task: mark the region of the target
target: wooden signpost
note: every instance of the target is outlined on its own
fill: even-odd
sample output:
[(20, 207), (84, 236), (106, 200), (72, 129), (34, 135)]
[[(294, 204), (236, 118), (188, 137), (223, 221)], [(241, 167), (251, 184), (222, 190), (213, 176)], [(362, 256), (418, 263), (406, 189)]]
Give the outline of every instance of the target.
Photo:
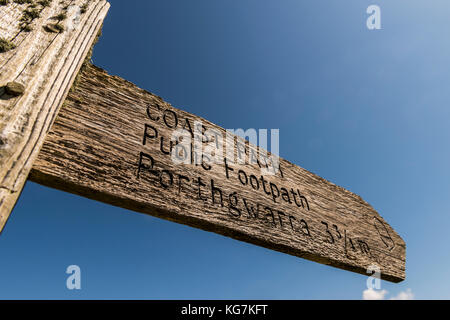
[[(118, 77), (112, 76), (92, 65), (85, 64), (48, 134), (44, 135), (52, 121), (43, 127), (43, 134), (35, 139), (38, 143), (39, 156), (29, 158), (33, 166), (29, 177), (32, 181), (118, 206), (209, 231), (321, 263), (367, 275), (367, 268), (375, 264), (381, 269), (381, 278), (395, 283), (405, 279), (405, 242), (371, 206), (358, 196), (323, 179), (318, 176), (283, 159), (279, 159), (279, 166), (274, 166), (270, 158), (261, 158), (262, 151), (256, 146), (229, 134), (223, 128), (182, 110), (174, 108), (160, 98)], [(16, 184), (14, 189), (8, 184), (3, 190), (19, 192), (22, 184)], [(10, 205), (3, 209), (3, 216), (7, 216)], [(10, 165), (2, 160), (2, 171)], [(33, 124), (22, 125), (28, 130), (32, 130)], [(202, 153), (204, 147), (215, 151)], [(49, 117), (54, 117), (57, 111), (52, 111)], [(87, 7), (93, 12), (95, 4)]]
[(2, 230), (19, 195), (48, 132), (83, 62), (95, 40), (109, 7), (108, 3), (103, 0), (29, 1), (9, 0), (0, 2), (0, 211), (0, 231)]

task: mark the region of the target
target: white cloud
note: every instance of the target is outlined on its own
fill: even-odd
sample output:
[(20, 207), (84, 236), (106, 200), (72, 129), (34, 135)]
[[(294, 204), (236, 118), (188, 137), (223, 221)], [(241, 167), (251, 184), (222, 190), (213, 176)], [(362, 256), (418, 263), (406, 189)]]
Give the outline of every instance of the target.
[(363, 299), (366, 300), (383, 300), (388, 292), (389, 291), (383, 290), (377, 290), (371, 289), (367, 289), (363, 291)]
[[(363, 300), (383, 300), (387, 298), (388, 291), (386, 290), (381, 290), (367, 289), (363, 291)], [(390, 300), (412, 300), (414, 299), (414, 295), (411, 289), (407, 289), (404, 291), (402, 291), (395, 296), (390, 298)]]
[(413, 294), (411, 289), (408, 289), (405, 291), (400, 292), (397, 296), (391, 298), (390, 300), (413, 300), (414, 298), (414, 294)]

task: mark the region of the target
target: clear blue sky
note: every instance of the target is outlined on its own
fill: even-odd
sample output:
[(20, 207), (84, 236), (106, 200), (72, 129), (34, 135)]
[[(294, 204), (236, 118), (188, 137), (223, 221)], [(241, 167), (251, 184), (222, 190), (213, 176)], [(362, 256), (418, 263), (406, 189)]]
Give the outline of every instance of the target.
[[(205, 118), (225, 128), (280, 128), (282, 157), (362, 196), (398, 231), (407, 243), (407, 280), (399, 284), (381, 283), (390, 297), (410, 288), (417, 298), (450, 298), (450, 146), (450, 20), (449, 0), (420, 1), (404, 0), (349, 0), (345, 1), (255, 0), (232, 1), (218, 0), (110, 0), (112, 6), (103, 28), (103, 35), (94, 52), (93, 63), (162, 97), (173, 105)], [(213, 234), (28, 183), (0, 239), (0, 298), (48, 298), (219, 299), (336, 299), (360, 299), (366, 287), (366, 277), (315, 263)], [(80, 265), (82, 273), (82, 291), (66, 290), (66, 267), (73, 264)], [(369, 31), (366, 27), (366, 9), (371, 3), (381, 6), (382, 30)]]

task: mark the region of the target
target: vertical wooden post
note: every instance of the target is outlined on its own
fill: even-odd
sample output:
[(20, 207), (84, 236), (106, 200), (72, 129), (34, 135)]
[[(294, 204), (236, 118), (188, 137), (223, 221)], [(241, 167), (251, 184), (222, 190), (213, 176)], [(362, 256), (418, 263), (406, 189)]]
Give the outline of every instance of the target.
[(2, 230), (13, 208), (48, 132), (78, 72), (94, 42), (109, 8), (109, 3), (104, 0), (69, 0), (29, 1), (23, 4), (13, 0), (9, 0), (0, 6), (0, 231)]

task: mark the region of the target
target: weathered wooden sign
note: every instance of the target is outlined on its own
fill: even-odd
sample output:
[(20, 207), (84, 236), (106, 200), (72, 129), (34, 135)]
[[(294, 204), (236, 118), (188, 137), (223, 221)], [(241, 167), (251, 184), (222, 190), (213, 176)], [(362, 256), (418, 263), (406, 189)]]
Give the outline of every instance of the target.
[(0, 231), (2, 230), (29, 174), (34, 160), (37, 156), (47, 134), (66, 96), (100, 29), (109, 7), (105, 0), (2, 0), (0, 4)]
[[(158, 97), (139, 88), (92, 65), (87, 64), (61, 110), (32, 169), (30, 179), (42, 184), (122, 207), (220, 234), (268, 248), (336, 267), (364, 274), (369, 266), (376, 264), (381, 270), (382, 279), (399, 283), (405, 278), (405, 242), (369, 204), (353, 193), (335, 185), (281, 158), (276, 168), (270, 160), (261, 162), (257, 146), (230, 135), (222, 128), (187, 112), (175, 108)], [(225, 146), (232, 151), (232, 158), (228, 150), (224, 153), (218, 152)], [(211, 153), (198, 153), (208, 146)], [(200, 143), (200, 149), (194, 147), (195, 143)]]
[[(344, 269), (365, 274), (368, 267), (376, 264), (380, 269), (382, 279), (397, 282), (405, 279), (405, 243), (374, 209), (358, 196), (282, 159), (277, 158), (252, 144), (203, 119), (173, 107), (158, 97), (86, 63), (82, 72), (78, 73), (93, 44), (110, 5), (105, 0), (1, 0), (0, 5), (0, 231), (2, 230), (28, 176), (31, 180), (83, 196), (217, 233), (268, 248)], [(78, 79), (67, 95), (78, 74)]]

